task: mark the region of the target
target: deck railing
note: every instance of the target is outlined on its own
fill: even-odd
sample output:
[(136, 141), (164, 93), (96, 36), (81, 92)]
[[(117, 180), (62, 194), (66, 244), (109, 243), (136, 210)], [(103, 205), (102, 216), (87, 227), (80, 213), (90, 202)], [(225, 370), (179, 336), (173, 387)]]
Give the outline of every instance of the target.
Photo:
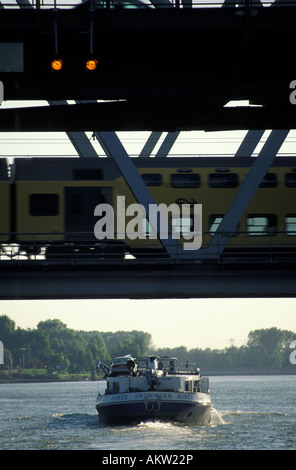
[(97, 0), (84, 2), (79, 0), (68, 2), (64, 0), (4, 0), (0, 2), (0, 8), (11, 9), (71, 9), (81, 7), (95, 10), (105, 8), (124, 8), (129, 9), (140, 8), (144, 9), (151, 8), (210, 8), (231, 7), (235, 8), (242, 7), (248, 8), (251, 7), (255, 8), (259, 7), (282, 6), (290, 7), (296, 5), (296, 0), (245, 0)]
[[(221, 238), (230, 235), (230, 240), (221, 254), (215, 256), (215, 251), (219, 254), (219, 235), (216, 239), (215, 247), (211, 246), (211, 256), (203, 255), (203, 249), (208, 247), (208, 243), (211, 239), (212, 232), (203, 232), (203, 238), (204, 242), (200, 250), (192, 251), (180, 252), (172, 259), (167, 254), (158, 240), (140, 240), (136, 243), (129, 240), (129, 246), (116, 240), (95, 240), (92, 234), (83, 243), (80, 234), (54, 234), (55, 238), (60, 235), (61, 241), (47, 241), (46, 234), (25, 233), (26, 239), (20, 234), (0, 234), (0, 239), (4, 240), (0, 246), (0, 263), (15, 262), (20, 264), (24, 262), (79, 264), (115, 263), (143, 263), (150, 264), (190, 262), (201, 263), (211, 262), (236, 264), (235, 263), (253, 264), (260, 263), (296, 263), (296, 235), (278, 231), (268, 235), (258, 235), (258, 232), (239, 232), (228, 234), (220, 233)], [(14, 242), (7, 242), (10, 238)], [(52, 234), (47, 234), (49, 239)], [(44, 242), (40, 241), (41, 235)]]

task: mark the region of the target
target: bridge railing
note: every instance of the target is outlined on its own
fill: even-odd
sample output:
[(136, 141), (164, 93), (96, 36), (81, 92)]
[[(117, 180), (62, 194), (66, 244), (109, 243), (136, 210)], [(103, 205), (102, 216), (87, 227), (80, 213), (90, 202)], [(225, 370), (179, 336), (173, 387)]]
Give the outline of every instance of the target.
[[(0, 246), (0, 263), (15, 262), (20, 264), (24, 262), (39, 262), (43, 263), (76, 264), (121, 263), (136, 262), (150, 264), (189, 261), (201, 263), (212, 262), (233, 264), (238, 263), (252, 264), (257, 263), (277, 263), (281, 262), (290, 263), (296, 263), (296, 238), (295, 233), (289, 235), (285, 232), (275, 232), (269, 235), (258, 235), (258, 232), (239, 232), (227, 234), (219, 232), (215, 246), (211, 246), (211, 253), (219, 252), (219, 245), (225, 235), (230, 236), (230, 241), (226, 246), (222, 253), (216, 256), (199, 256), (209, 245), (204, 243), (199, 250), (187, 250), (185, 258), (178, 252), (172, 260), (162, 247), (158, 240), (140, 240), (136, 243), (130, 241), (128, 246), (115, 239), (111, 241), (107, 240), (82, 242), (78, 239), (72, 238), (65, 242), (60, 241), (42, 242), (24, 241), (20, 242), (3, 242)], [(25, 233), (26, 239), (38, 239), (38, 233)], [(203, 232), (203, 239), (211, 240), (212, 232)], [(7, 240), (9, 236), (17, 234), (0, 234), (0, 240)]]
[(0, 2), (0, 12), (2, 8), (9, 9), (72, 9), (76, 8), (97, 9), (112, 8), (139, 9), (156, 8), (215, 8), (228, 7), (232, 8), (245, 7), (256, 7), (285, 6), (287, 7), (296, 6), (296, 0), (245, 0), (94, 0), (93, 3), (87, 0), (86, 2), (79, 0), (68, 2), (64, 0), (4, 0)]

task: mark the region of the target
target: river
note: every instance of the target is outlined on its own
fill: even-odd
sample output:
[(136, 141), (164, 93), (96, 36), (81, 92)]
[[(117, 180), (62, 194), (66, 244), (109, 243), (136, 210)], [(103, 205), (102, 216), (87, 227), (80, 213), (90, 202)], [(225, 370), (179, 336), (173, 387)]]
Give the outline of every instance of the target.
[(213, 406), (212, 415), (212, 423), (209, 427), (190, 426), (173, 423), (144, 422), (133, 426), (104, 426), (99, 424), (95, 406), (99, 382), (0, 384), (0, 450), (137, 450), (161, 450), (170, 449), (187, 451), (200, 450), (296, 450), (296, 376), (220, 376), (210, 377), (210, 386)]

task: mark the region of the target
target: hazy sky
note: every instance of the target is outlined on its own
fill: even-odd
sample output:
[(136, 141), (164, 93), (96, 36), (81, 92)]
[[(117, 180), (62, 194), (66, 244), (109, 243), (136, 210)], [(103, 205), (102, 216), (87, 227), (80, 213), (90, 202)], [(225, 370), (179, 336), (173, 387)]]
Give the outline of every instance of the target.
[(78, 330), (93, 331), (141, 330), (150, 333), (154, 344), (159, 347), (187, 346), (187, 348), (206, 347), (221, 349), (228, 346), (232, 343), (237, 346), (245, 344), (249, 332), (256, 329), (275, 327), (294, 331), (296, 340), (296, 299), (197, 299), (165, 300), (119, 300), (99, 300), (29, 301), (0, 301), (0, 308), (1, 315), (5, 314), (15, 321), (17, 326), (24, 328), (35, 328), (39, 321), (58, 318), (70, 328)]
[[(245, 343), (249, 332), (255, 329), (275, 327), (294, 331), (296, 340), (296, 299), (193, 299), (191, 300), (103, 300), (27, 301), (0, 301), (0, 315), (7, 315), (16, 322), (17, 326), (24, 328), (36, 328), (39, 321), (56, 318), (66, 323), (69, 328), (84, 330), (112, 331), (137, 329), (151, 333), (154, 344), (160, 347), (185, 346), (189, 348), (201, 347), (222, 348), (233, 344), (239, 346)], [(0, 133), (0, 157), (9, 156), (76, 155), (65, 133)], [(235, 132), (185, 132), (180, 135), (172, 150), (173, 155), (232, 154), (238, 147), (247, 131)], [(120, 135), (129, 154), (136, 155), (142, 150), (149, 133), (130, 132)], [(296, 144), (296, 133), (292, 130), (280, 151), (286, 153), (295, 152)], [(255, 155), (265, 141), (268, 134), (267, 130), (258, 146)], [(103, 154), (97, 142), (93, 142), (99, 154)], [(16, 104), (4, 102), (2, 106), (6, 108)], [(43, 102), (36, 102), (35, 105), (47, 104)], [(161, 139), (155, 149), (159, 148)]]

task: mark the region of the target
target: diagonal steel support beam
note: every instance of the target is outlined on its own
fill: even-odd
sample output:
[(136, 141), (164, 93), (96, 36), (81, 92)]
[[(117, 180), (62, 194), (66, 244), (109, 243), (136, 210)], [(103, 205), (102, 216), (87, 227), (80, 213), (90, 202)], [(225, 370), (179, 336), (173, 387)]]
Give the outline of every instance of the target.
[(151, 0), (152, 5), (156, 7), (154, 8), (173, 8), (174, 6), (170, 0)]
[[(154, 157), (167, 157), (167, 156), (178, 137), (180, 132), (169, 132), (162, 143), (158, 151)], [(150, 157), (153, 150), (160, 138), (163, 132), (159, 132), (153, 131), (150, 135), (147, 141), (139, 155), (139, 157)]]
[[(144, 208), (148, 219), (149, 210), (149, 206), (156, 204), (150, 192), (123, 146), (115, 132), (95, 132), (95, 134), (106, 155), (112, 158), (116, 164), (136, 199)], [(179, 257), (183, 251), (177, 240), (172, 238), (171, 228), (168, 226), (168, 235), (167, 239), (162, 238), (159, 229), (160, 227), (168, 225), (167, 221), (159, 211), (159, 223), (157, 223), (157, 227), (152, 227), (157, 234), (157, 236), (164, 248), (172, 259)]]
[(280, 149), (290, 130), (273, 130), (266, 141), (257, 158), (254, 158), (254, 162), (233, 200), (229, 208), (211, 241), (208, 247), (199, 251), (197, 255), (198, 258), (214, 259), (219, 258), (232, 235), (235, 231), (236, 227), (259, 186), (265, 174), (268, 170), (273, 160)]
[[(150, 192), (124, 148), (115, 132), (95, 132), (96, 137), (108, 157), (111, 157), (119, 169), (125, 180), (139, 204), (143, 206), (147, 215), (149, 214), (149, 206), (156, 204)], [(178, 243), (176, 239), (172, 238), (172, 230), (163, 216), (159, 211), (157, 227), (153, 227), (161, 243), (169, 255), (173, 259), (179, 257), (183, 252), (182, 248)], [(80, 157), (99, 157), (84, 132), (66, 132), (72, 144), (78, 153)], [(166, 226), (168, 235), (167, 239), (163, 239), (160, 235), (158, 228)], [(66, 104), (66, 101), (49, 101), (50, 105)], [(152, 137), (156, 140), (157, 135)], [(188, 255), (188, 252), (183, 256)]]
[(265, 131), (266, 130), (249, 130), (244, 138), (235, 155), (235, 157), (245, 157), (243, 156), (251, 157)]
[(156, 145), (162, 134), (162, 132), (159, 132), (153, 131), (148, 138), (142, 150), (139, 155), (139, 157), (150, 157), (154, 148)]
[(72, 144), (80, 157), (94, 158), (98, 158), (98, 155), (96, 151), (89, 140), (84, 132), (80, 132), (76, 131), (78, 132), (67, 132), (67, 135)]
[(29, 0), (16, 0), (16, 1), (20, 8), (33, 8), (33, 6), (30, 2)]
[[(66, 132), (67, 135), (73, 146), (77, 152), (80, 157), (84, 157), (91, 158), (89, 157), (98, 158), (98, 154), (87, 137), (84, 131), (76, 131), (74, 132)], [(48, 101), (49, 104), (55, 106), (62, 105), (66, 105), (68, 101), (64, 100), (62, 101)]]
[(178, 131), (174, 132), (169, 132), (165, 138), (158, 151), (156, 155), (156, 157), (167, 157), (167, 156), (174, 144), (178, 137), (180, 132)]

